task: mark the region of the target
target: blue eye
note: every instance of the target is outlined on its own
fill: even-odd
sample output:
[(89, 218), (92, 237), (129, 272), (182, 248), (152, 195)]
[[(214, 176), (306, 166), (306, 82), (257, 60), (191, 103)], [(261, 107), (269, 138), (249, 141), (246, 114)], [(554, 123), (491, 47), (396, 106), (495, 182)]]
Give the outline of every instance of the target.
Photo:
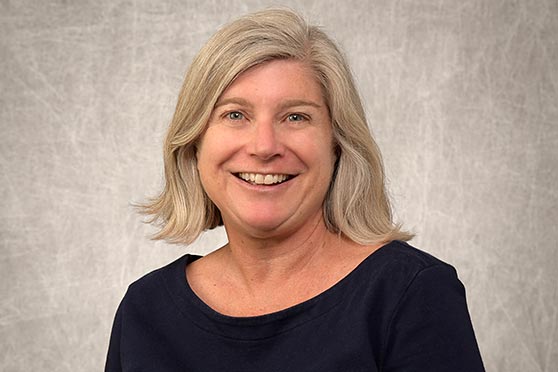
[(305, 120), (305, 117), (303, 115), (299, 114), (291, 114), (289, 115), (288, 116), (288, 120), (291, 121), (298, 122), (296, 121), (301, 121)]
[(227, 117), (232, 120), (242, 120), (244, 117), (245, 116), (241, 113), (237, 111), (234, 111), (227, 114)]

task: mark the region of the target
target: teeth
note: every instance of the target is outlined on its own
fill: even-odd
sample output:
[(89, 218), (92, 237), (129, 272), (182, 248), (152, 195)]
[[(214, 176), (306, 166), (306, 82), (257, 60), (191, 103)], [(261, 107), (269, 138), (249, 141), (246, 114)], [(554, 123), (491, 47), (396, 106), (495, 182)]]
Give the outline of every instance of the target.
[(285, 181), (288, 177), (288, 175), (282, 174), (267, 174), (245, 173), (239, 173), (238, 176), (242, 179), (249, 182), (260, 185), (269, 185), (281, 183)]

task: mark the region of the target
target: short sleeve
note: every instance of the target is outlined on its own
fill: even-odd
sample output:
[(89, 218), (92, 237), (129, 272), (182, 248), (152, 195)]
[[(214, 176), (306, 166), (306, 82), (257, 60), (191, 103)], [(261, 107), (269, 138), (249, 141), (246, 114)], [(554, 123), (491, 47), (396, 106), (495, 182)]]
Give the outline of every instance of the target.
[(453, 267), (441, 264), (428, 267), (418, 272), (408, 286), (401, 298), (394, 312), (389, 325), (387, 341), (381, 370), (385, 372), (403, 371), (408, 372), (428, 371), (475, 372), (484, 370), (467, 307), (464, 287), (459, 280)]

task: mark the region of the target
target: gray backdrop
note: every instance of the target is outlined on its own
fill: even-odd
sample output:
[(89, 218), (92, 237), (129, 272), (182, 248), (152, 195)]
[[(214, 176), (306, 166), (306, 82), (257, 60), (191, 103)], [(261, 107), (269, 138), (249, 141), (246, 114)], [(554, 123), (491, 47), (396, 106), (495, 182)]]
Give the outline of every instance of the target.
[[(0, 147), (0, 371), (101, 371), (114, 312), (128, 284), (139, 276), (187, 252), (205, 253), (224, 242), (223, 231), (209, 232), (191, 247), (171, 246), (145, 238), (154, 230), (143, 223), (130, 205), (156, 193), (162, 183), (161, 141), (172, 112), (185, 69), (199, 48), (218, 26), (238, 15), (277, 3), (272, 1), (112, 1), (0, 1)], [(285, 1), (281, 3), (302, 11), (311, 21), (321, 24), (342, 45), (353, 68), (374, 133), (384, 153), (390, 188), (399, 220), (418, 234), (413, 244), (455, 265), (468, 291), (469, 306), (486, 367), (490, 371), (555, 371), (558, 364), (557, 254), (558, 60), (558, 0), (409, 0), (329, 1)]]

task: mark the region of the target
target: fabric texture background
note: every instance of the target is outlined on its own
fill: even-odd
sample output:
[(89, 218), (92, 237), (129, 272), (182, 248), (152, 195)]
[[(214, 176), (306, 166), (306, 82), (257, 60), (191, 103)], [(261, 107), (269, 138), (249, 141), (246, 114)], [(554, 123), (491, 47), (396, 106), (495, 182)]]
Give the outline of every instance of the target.
[(454, 265), (466, 287), (470, 312), (487, 371), (554, 371), (558, 361), (558, 188), (558, 2), (554, 0), (484, 0), (258, 1), (126, 0), (76, 1), (0, 0), (0, 243), (0, 371), (99, 371), (104, 363), (114, 312), (130, 281), (188, 252), (203, 254), (225, 242), (223, 230), (212, 231), (188, 248), (147, 240), (154, 228), (143, 224), (131, 205), (157, 193), (162, 183), (162, 142), (186, 68), (197, 51), (220, 25), (244, 13), (273, 5), (285, 5), (301, 11), (313, 23), (319, 24), (342, 45), (354, 72), (373, 131), (383, 153), (397, 218), (418, 235), (411, 243)]

